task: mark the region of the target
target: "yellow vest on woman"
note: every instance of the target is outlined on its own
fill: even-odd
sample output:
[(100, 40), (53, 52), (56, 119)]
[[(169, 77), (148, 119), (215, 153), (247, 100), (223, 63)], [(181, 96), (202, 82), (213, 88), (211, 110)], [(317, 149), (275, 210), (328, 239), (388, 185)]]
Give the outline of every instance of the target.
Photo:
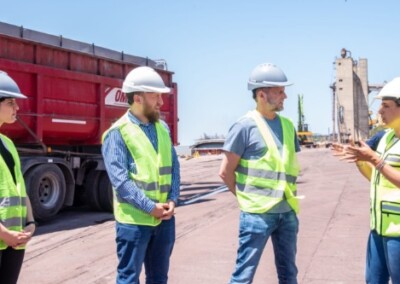
[[(370, 196), (371, 214), (371, 230), (376, 230), (379, 235), (390, 237), (400, 237), (400, 189), (387, 180), (384, 176), (374, 169), (372, 172)], [(377, 152), (386, 163), (395, 169), (400, 171), (400, 141), (395, 136), (394, 130), (389, 130), (381, 139), (377, 148)]]
[[(27, 212), (26, 203), (26, 192), (25, 185), (21, 169), (19, 156), (13, 142), (5, 136), (0, 134), (0, 138), (7, 149), (11, 154), (15, 164), (14, 168), (16, 183), (15, 183), (8, 167), (2, 156), (0, 154), (0, 223), (9, 230), (20, 232), (25, 228)], [(6, 243), (0, 239), (0, 250), (4, 250), (8, 247)], [(19, 247), (16, 249), (24, 249), (25, 245)]]
[(291, 121), (279, 115), (282, 126), (283, 138), (283, 145), (282, 154), (278, 149), (276, 143), (272, 136), (271, 131), (261, 115), (258, 111), (251, 111), (246, 115), (254, 120), (268, 148), (264, 156), (256, 160), (251, 160), (241, 159), (238, 166), (235, 171), (236, 177), (236, 194), (241, 211), (252, 213), (262, 213), (266, 212), (285, 199), (294, 211), (298, 214), (299, 208), (297, 194), (296, 182), (300, 167), (297, 160), (294, 142), (295, 140), (295, 134), (294, 127)]
[[(171, 148), (172, 146), (169, 134), (166, 128), (158, 122), (155, 123), (158, 143), (158, 151), (156, 151), (148, 138), (139, 126), (130, 121), (127, 113), (122, 117), (108, 130), (103, 135), (103, 140), (110, 129), (118, 128), (125, 143), (136, 164), (136, 173), (130, 171), (129, 176), (144, 193), (147, 197), (157, 203), (166, 203), (171, 188), (172, 173), (172, 157)], [(114, 191), (114, 214), (117, 221), (121, 223), (155, 226), (161, 223), (160, 220), (128, 203), (118, 197)]]

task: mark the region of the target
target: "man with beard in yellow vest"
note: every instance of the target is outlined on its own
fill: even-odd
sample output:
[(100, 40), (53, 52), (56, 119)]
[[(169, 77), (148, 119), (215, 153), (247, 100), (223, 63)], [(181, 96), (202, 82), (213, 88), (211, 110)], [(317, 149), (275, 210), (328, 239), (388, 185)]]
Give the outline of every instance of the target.
[(389, 278), (393, 284), (400, 284), (400, 141), (400, 77), (397, 77), (385, 85), (376, 98), (382, 100), (379, 113), (387, 129), (378, 142), (376, 149), (371, 149), (367, 143), (361, 141), (360, 146), (336, 144), (333, 145), (334, 155), (341, 156), (341, 159), (351, 162), (355, 162), (359, 170), (370, 182), (370, 233), (367, 248), (366, 271), (366, 283), (376, 284), (374, 283), (389, 283)]
[(143, 262), (145, 267), (146, 283), (167, 283), (168, 279), (169, 261), (175, 240), (175, 227), (174, 210), (178, 200), (180, 184), (179, 164), (176, 153), (172, 144), (168, 127), (165, 122), (159, 119), (160, 109), (163, 103), (162, 93), (169, 93), (170, 89), (166, 87), (160, 75), (152, 68), (143, 66), (133, 69), (125, 78), (122, 90), (127, 96), (129, 109), (111, 128), (104, 133), (102, 151), (108, 175), (113, 186), (114, 198), (114, 213), (116, 221), (116, 231), (117, 253), (119, 261), (117, 272), (117, 283), (139, 284), (139, 278)]
[(239, 244), (235, 270), (232, 275), (230, 283), (252, 283), (261, 255), (269, 237), (271, 236), (275, 255), (275, 261), (279, 283), (297, 283), (297, 275), (298, 271), (295, 262), (297, 247), (298, 220), (297, 215), (299, 208), (297, 197), (296, 182), (299, 170), (296, 154), (300, 149), (295, 129), (291, 121), (276, 113), (283, 109), (283, 103), (286, 98), (285, 87), (290, 85), (283, 71), (274, 64), (267, 63), (258, 65), (252, 72), (248, 82), (248, 89), (252, 91), (253, 98), (256, 102), (256, 109), (239, 119), (230, 129), (224, 145), (224, 155), (219, 174), (230, 190), (237, 198), (240, 207)]

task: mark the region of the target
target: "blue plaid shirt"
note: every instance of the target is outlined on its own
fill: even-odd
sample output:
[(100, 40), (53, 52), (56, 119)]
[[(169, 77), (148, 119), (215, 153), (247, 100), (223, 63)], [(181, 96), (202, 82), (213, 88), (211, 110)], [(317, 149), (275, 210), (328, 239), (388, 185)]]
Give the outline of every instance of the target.
[[(155, 203), (144, 195), (143, 189), (142, 191), (129, 176), (129, 172), (136, 172), (136, 164), (125, 144), (118, 128), (116, 128), (109, 131), (109, 132), (105, 138), (102, 147), (102, 152), (105, 164), (111, 183), (115, 189), (118, 196), (135, 207), (149, 213), (155, 208)], [(177, 204), (180, 191), (180, 167), (174, 147), (171, 147), (172, 155), (172, 181), (171, 190), (169, 193), (168, 200), (172, 200)], [(149, 139), (156, 151), (158, 143), (157, 135), (154, 123), (143, 123), (128, 110), (128, 116), (131, 122), (138, 125)], [(160, 122), (168, 128), (165, 122), (160, 120)]]

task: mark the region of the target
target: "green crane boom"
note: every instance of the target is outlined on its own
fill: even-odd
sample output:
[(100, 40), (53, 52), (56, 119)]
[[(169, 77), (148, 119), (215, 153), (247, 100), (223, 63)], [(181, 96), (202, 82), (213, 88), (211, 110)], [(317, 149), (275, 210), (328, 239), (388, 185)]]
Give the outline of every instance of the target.
[(300, 94), (298, 96), (298, 130), (299, 132), (303, 131), (307, 131), (305, 123), (304, 109), (303, 106), (303, 96), (304, 95)]

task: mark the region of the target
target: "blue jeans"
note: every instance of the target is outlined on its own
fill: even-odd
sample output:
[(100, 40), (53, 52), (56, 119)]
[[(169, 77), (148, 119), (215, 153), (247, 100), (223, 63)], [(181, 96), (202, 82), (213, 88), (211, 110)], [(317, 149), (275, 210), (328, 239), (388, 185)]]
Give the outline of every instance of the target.
[(294, 211), (283, 213), (270, 213), (256, 214), (241, 212), (240, 218), (239, 239), (239, 247), (237, 255), (236, 266), (234, 273), (232, 275), (230, 283), (252, 283), (258, 264), (265, 246), (271, 235), (275, 257), (275, 263), (278, 275), (279, 283), (297, 283), (297, 275), (298, 271), (295, 262), (297, 247), (297, 236), (299, 224), (298, 219)]
[(384, 237), (377, 234), (376, 231), (371, 231), (370, 234), (367, 247), (366, 272), (366, 283), (373, 284), (387, 284), (390, 277), (392, 284), (400, 284), (400, 237)]
[(143, 262), (145, 266), (146, 280), (146, 284), (163, 284), (167, 283), (168, 278), (169, 262), (175, 240), (175, 220), (173, 216), (170, 220), (165, 220), (159, 225), (154, 227), (150, 226), (123, 224), (116, 221), (116, 233), (117, 253), (119, 261), (117, 269), (117, 284), (139, 284), (139, 278)]

